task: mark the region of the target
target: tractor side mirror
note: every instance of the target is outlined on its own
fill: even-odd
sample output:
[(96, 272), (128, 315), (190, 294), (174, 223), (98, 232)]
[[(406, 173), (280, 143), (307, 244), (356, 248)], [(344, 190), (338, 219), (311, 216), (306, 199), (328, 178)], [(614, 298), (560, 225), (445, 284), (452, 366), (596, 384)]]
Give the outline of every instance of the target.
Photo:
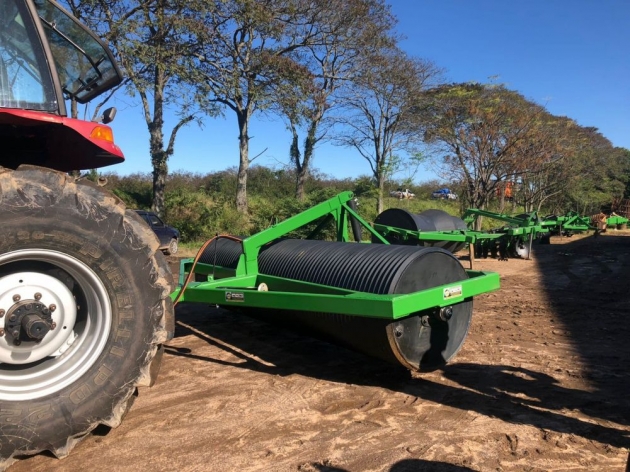
[(98, 122), (100, 122), (104, 124), (106, 124), (110, 123), (114, 120), (116, 113), (116, 109), (115, 107), (111, 107), (102, 112), (104, 113), (93, 121)]

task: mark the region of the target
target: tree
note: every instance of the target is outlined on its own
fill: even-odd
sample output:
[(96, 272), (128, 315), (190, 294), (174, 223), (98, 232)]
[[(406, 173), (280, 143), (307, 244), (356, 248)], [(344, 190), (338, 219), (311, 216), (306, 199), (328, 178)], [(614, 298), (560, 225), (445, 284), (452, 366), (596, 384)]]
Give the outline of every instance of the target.
[(557, 198), (567, 190), (572, 181), (572, 165), (573, 147), (571, 137), (571, 132), (577, 125), (572, 120), (554, 116), (546, 112), (541, 112), (531, 124), (531, 130), (528, 137), (515, 145), (515, 154), (521, 157), (513, 168), (515, 172), (511, 177), (515, 188), (514, 196), (522, 205), (526, 212), (540, 211), (542, 206), (551, 198)]
[(464, 183), (464, 197), (466, 205), (484, 210), (491, 198), (505, 181), (514, 181), (531, 171), (537, 165), (543, 166), (553, 160), (555, 142), (546, 131), (545, 124), (550, 116), (543, 107), (526, 99), (521, 95), (502, 86), (465, 83), (446, 85), (430, 90), (425, 96), (425, 100), (416, 117), (417, 128), (424, 128), (425, 141), (435, 146), (443, 158), (435, 162), (448, 177)]
[(318, 30), (321, 12), (314, 2), (307, 0), (234, 0), (229, 2), (217, 1), (205, 14), (203, 21), (206, 26), (203, 51), (198, 57), (197, 69), (199, 82), (204, 82), (203, 99), (208, 103), (217, 104), (234, 112), (238, 122), (239, 162), (236, 195), (236, 205), (239, 212), (247, 213), (247, 174), (251, 161), (249, 154), (249, 122), (255, 112), (267, 110), (275, 102), (311, 80), (309, 71), (295, 59), (299, 51), (322, 40)]
[[(342, 2), (321, 3), (318, 7), (321, 11), (318, 33), (320, 39), (303, 51), (294, 58), (310, 71), (313, 80), (308, 87), (294, 88), (284, 100), (279, 100), (281, 111), (287, 118), (292, 137), (290, 149), (290, 158), (296, 172), (296, 197), (301, 200), (306, 196), (304, 187), (312, 161), (316, 144), (326, 136), (326, 130), (322, 126), (326, 114), (335, 108), (337, 98), (334, 94), (341, 85), (353, 79), (360, 69), (361, 57), (370, 51), (378, 51), (393, 44), (394, 38), (387, 35), (395, 22), (389, 7), (381, 0), (349, 0)], [(299, 141), (299, 132), (302, 127), (306, 134), (301, 152)]]
[(355, 148), (369, 163), (377, 190), (377, 211), (381, 213), (383, 206), (384, 184), (392, 169), (397, 152), (411, 150), (414, 143), (418, 142), (418, 132), (405, 124), (419, 107), (423, 91), (439, 79), (441, 71), (431, 62), (406, 56), (403, 52), (394, 47), (371, 54), (367, 53), (362, 59), (361, 68), (350, 84), (345, 85), (340, 91), (339, 106), (340, 113), (334, 118), (336, 124), (341, 126), (332, 139), (338, 144)]
[[(121, 2), (113, 0), (66, 0), (72, 12), (79, 17), (108, 42), (114, 51), (127, 79), (129, 93), (140, 97), (143, 113), (150, 137), (149, 148), (153, 170), (153, 210), (162, 216), (164, 212), (164, 194), (168, 168), (168, 160), (174, 153), (175, 140), (179, 130), (198, 116), (200, 112), (213, 113), (210, 107), (202, 107), (195, 99), (196, 76), (193, 61), (197, 56), (199, 48), (199, 35), (204, 29), (200, 13), (206, 8), (204, 1), (164, 0), (133, 0)], [(165, 109), (170, 105), (175, 105), (177, 120), (165, 142)]]
[(625, 170), (627, 163), (624, 158), (625, 154), (621, 148), (614, 148), (611, 142), (606, 138), (595, 127), (584, 127), (576, 125), (571, 131), (570, 138), (571, 143), (572, 157), (570, 165), (572, 174), (571, 183), (566, 192), (566, 198), (568, 205), (583, 213), (600, 212), (602, 206), (609, 206), (614, 201), (622, 198), (625, 190), (626, 182)]

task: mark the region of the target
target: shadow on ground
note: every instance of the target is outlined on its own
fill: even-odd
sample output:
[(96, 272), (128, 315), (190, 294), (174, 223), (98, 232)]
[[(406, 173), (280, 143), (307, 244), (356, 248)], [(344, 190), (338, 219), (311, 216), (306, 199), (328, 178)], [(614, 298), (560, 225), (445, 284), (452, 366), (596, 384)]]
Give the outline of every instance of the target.
[[(456, 363), (443, 368), (443, 375), (459, 385), (452, 386), (411, 375), (408, 371), (306, 336), (287, 331), (273, 325), (202, 304), (180, 304), (177, 308), (177, 336), (193, 335), (234, 355), (239, 360), (231, 362), (196, 355), (184, 348), (167, 347), (166, 353), (281, 376), (295, 374), (337, 382), (379, 386), (463, 410), (470, 410), (511, 423), (530, 425), (544, 430), (573, 434), (619, 447), (630, 447), (630, 436), (627, 431), (611, 426), (583, 421), (563, 413), (568, 410), (579, 411), (589, 416), (624, 425), (630, 424), (630, 406), (627, 401), (630, 382), (626, 373), (630, 360), (627, 312), (630, 290), (624, 275), (629, 269), (630, 257), (620, 254), (621, 249), (630, 254), (630, 238), (601, 237), (597, 242), (589, 238), (560, 246), (540, 246), (537, 258), (548, 281), (545, 285), (554, 310), (571, 332), (576, 348), (586, 365), (594, 388), (591, 392), (564, 388), (551, 375), (513, 366)], [(432, 470), (465, 470), (446, 465)], [(401, 465), (396, 471), (421, 469)], [(580, 254), (568, 262), (571, 254)], [(560, 277), (569, 267), (569, 275)]]
[[(407, 459), (396, 462), (387, 472), (470, 472), (474, 472), (473, 469), (441, 462), (430, 461), (419, 459)], [(318, 464), (311, 464), (312, 468), (319, 472), (349, 472), (345, 469)]]

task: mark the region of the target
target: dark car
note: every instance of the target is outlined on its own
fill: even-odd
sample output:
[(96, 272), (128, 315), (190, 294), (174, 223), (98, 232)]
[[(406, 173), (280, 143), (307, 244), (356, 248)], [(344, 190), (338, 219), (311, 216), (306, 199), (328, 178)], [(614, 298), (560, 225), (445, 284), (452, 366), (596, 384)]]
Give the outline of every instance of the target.
[(167, 225), (153, 212), (141, 210), (135, 210), (147, 223), (153, 230), (157, 236), (160, 242), (160, 249), (167, 255), (173, 255), (177, 253), (178, 249), (178, 244), (180, 233), (177, 229)]

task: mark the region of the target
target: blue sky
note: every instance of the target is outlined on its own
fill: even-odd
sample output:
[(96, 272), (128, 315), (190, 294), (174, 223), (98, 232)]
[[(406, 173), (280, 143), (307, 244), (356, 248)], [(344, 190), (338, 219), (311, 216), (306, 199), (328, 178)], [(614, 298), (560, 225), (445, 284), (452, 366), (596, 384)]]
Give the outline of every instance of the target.
[[(405, 37), (400, 46), (409, 54), (431, 60), (446, 70), (446, 78), (451, 82), (488, 82), (490, 77), (536, 102), (545, 105), (551, 113), (572, 118), (581, 125), (597, 127), (615, 146), (630, 148), (630, 0), (390, 0), (393, 12), (400, 20), (395, 30)], [(194, 124), (179, 131), (173, 158), (169, 159), (169, 169), (203, 173), (213, 172), (238, 165), (238, 131), (235, 117), (227, 111), (225, 118), (206, 119), (202, 130)], [(112, 125), (117, 143), (125, 153), (127, 162), (107, 169), (122, 174), (152, 171), (148, 149), (148, 133), (140, 106), (123, 97), (115, 102), (119, 112)], [(262, 117), (253, 121), (250, 127), (250, 155), (254, 156), (267, 149), (254, 163), (279, 168), (288, 162), (289, 135), (282, 121)], [(322, 172), (342, 178), (370, 174), (369, 164), (352, 149), (323, 145), (316, 150), (314, 166)], [(435, 178), (433, 170), (427, 164), (416, 180)]]

